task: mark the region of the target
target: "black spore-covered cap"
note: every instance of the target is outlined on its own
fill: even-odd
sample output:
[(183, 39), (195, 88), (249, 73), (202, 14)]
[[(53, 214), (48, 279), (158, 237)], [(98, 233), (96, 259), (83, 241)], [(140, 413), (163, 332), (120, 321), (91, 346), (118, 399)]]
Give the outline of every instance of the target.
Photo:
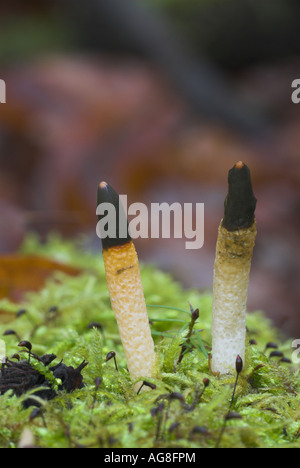
[(229, 231), (237, 230), (240, 228), (248, 228), (254, 223), (254, 215), (257, 201), (253, 192), (250, 171), (248, 167), (243, 162), (239, 161), (229, 170), (228, 177), (228, 192), (224, 204), (224, 215), (222, 225)]
[(107, 182), (101, 182), (98, 187), (97, 198), (97, 209), (98, 221), (102, 221), (100, 231), (98, 228), (99, 222), (97, 228), (97, 233), (101, 239), (103, 249), (106, 249), (110, 247), (123, 245), (131, 241), (126, 213), (117, 193)]

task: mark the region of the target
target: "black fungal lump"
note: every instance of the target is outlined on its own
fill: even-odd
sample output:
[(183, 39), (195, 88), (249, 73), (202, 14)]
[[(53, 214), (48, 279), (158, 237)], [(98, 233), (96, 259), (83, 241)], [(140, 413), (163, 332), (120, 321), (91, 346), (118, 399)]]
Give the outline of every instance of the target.
[[(0, 394), (2, 395), (11, 389), (18, 398), (30, 390), (37, 389), (32, 395), (40, 398), (44, 400), (52, 400), (57, 394), (43, 373), (33, 367), (31, 363), (27, 360), (13, 361), (9, 359), (5, 359), (0, 370)], [(58, 364), (48, 369), (52, 372), (54, 378), (59, 378), (61, 381), (61, 385), (59, 385), (58, 390), (64, 390), (70, 392), (78, 388), (82, 388), (84, 385), (81, 371), (88, 363), (84, 361), (75, 369), (71, 366), (66, 366), (62, 361)], [(32, 355), (47, 368), (57, 356), (53, 354), (46, 354), (40, 357)], [(39, 407), (40, 403), (34, 398), (29, 397), (23, 401), (23, 407), (27, 408), (31, 406), (35, 406)], [(40, 390), (39, 391), (38, 387), (48, 387)]]

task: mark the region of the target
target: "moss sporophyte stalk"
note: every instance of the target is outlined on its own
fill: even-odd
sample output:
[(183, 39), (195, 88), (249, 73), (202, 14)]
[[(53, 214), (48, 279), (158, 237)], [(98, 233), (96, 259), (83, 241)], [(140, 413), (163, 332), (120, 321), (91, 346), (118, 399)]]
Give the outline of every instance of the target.
[[(148, 372), (141, 362), (132, 379), (127, 358), (110, 298), (105, 261), (94, 252), (86, 252), (85, 239), (67, 241), (52, 233), (44, 243), (31, 233), (26, 239), (20, 253), (29, 257), (34, 253), (42, 258), (60, 261), (79, 272), (72, 276), (65, 270), (55, 271), (39, 291), (27, 293), (18, 304), (8, 298), (0, 299), (0, 353), (2, 362), (0, 373), (0, 447), (75, 448), (79, 447), (120, 448), (190, 449), (223, 447), (240, 448), (300, 448), (300, 371), (290, 355), (295, 352), (292, 340), (285, 338), (272, 325), (262, 312), (245, 313), (247, 330), (243, 329), (245, 357), (236, 349), (231, 373), (211, 372), (209, 356), (214, 354), (212, 335), (212, 312), (214, 299), (212, 294), (184, 288), (169, 275), (148, 264), (136, 265), (136, 253), (132, 254), (132, 241), (129, 236), (122, 244), (102, 244), (106, 262), (116, 258), (115, 250), (129, 253), (130, 264), (122, 258), (108, 278), (116, 278), (117, 286), (113, 285), (112, 294), (119, 293), (126, 310), (132, 304), (126, 297), (130, 283), (130, 291), (143, 305), (144, 316), (141, 326), (147, 328), (148, 363), (155, 361), (154, 372)], [(229, 189), (222, 226), (232, 237), (240, 230), (252, 228), (251, 220), (255, 199), (249, 190), (249, 174), (242, 163), (237, 163), (230, 174)], [(244, 201), (240, 206), (231, 196), (237, 189)], [(119, 281), (123, 274), (126, 279), (121, 287)], [(241, 209), (248, 205), (245, 217)], [(139, 294), (131, 281), (139, 285)], [(237, 226), (235, 218), (234, 213), (239, 213)], [(134, 345), (133, 357), (138, 354)], [(239, 181), (244, 173), (245, 181)]]

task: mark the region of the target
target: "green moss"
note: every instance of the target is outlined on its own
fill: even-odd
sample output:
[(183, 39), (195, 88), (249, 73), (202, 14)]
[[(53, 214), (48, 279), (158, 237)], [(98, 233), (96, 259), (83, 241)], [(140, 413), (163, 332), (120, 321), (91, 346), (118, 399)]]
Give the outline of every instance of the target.
[[(53, 365), (62, 359), (66, 365), (77, 367), (85, 359), (89, 364), (82, 370), (85, 386), (69, 394), (61, 390), (53, 400), (42, 402), (42, 410), (32, 417), (33, 408), (22, 409), (22, 401), (27, 395), (18, 398), (8, 393), (0, 396), (0, 447), (16, 447), (25, 428), (30, 428), (37, 447), (151, 447), (212, 448), (217, 444), (231, 399), (235, 377), (218, 378), (210, 373), (207, 355), (210, 351), (211, 305), (211, 293), (184, 289), (168, 275), (149, 265), (142, 266), (142, 276), (152, 331), (156, 346), (158, 378), (150, 380), (157, 388), (137, 395), (126, 368), (126, 363), (107, 289), (101, 252), (96, 256), (85, 251), (82, 243), (66, 242), (53, 235), (46, 244), (41, 244), (33, 235), (27, 239), (22, 249), (24, 253), (39, 253), (83, 268), (83, 273), (74, 278), (63, 274), (54, 274), (41, 291), (27, 294), (22, 304), (17, 305), (7, 300), (0, 301), (0, 308), (11, 311), (12, 322), (0, 325), (0, 336), (5, 342), (7, 356), (19, 351), (17, 337), (13, 335), (2, 336), (6, 329), (14, 329), (20, 338), (32, 342), (32, 352), (40, 355), (52, 352), (58, 356)], [(293, 350), (290, 341), (283, 338), (278, 330), (274, 329), (261, 311), (247, 315), (248, 339), (256, 339), (257, 345), (248, 345), (246, 364), (239, 378), (232, 409), (243, 418), (228, 420), (220, 442), (220, 447), (300, 447), (300, 375), (298, 367), (269, 357), (270, 350), (265, 351), (266, 344), (274, 340), (288, 358)], [(192, 347), (188, 348), (181, 362), (177, 362), (190, 320), (189, 302), (200, 311), (192, 339)], [(113, 360), (106, 361), (107, 352), (115, 350), (119, 372), (115, 368)], [(204, 387), (203, 378), (209, 378), (210, 382), (199, 401), (199, 395)], [(21, 308), (27, 311), (18, 317), (15, 313)], [(101, 378), (99, 386), (95, 381), (97, 377)], [(89, 326), (97, 321), (98, 327)]]

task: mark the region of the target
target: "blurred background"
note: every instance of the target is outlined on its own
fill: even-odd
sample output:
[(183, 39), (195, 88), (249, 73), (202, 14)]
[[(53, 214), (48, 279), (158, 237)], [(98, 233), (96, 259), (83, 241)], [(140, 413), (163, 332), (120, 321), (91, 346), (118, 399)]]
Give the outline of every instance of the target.
[(136, 246), (141, 260), (152, 263), (169, 272), (186, 287), (211, 290), (217, 231), (223, 212), (223, 204), (227, 191), (227, 172), (237, 161), (242, 160), (249, 166), (258, 203), (256, 213), (258, 233), (251, 274), (248, 310), (261, 309), (288, 335), (299, 338), (300, 330), (300, 184), (300, 106), (291, 102), (292, 81), (300, 77), (300, 38), (299, 31), (300, 5), (297, 0), (274, 0), (268, 3), (257, 0), (138, 0), (52, 0), (11, 0), (0, 6), (0, 78), (6, 81), (6, 104), (0, 104), (0, 255), (16, 252), (28, 232), (35, 231), (43, 240), (53, 230), (68, 238), (86, 235), (86, 245), (100, 253), (100, 242), (96, 235), (96, 192), (99, 181), (106, 180), (121, 194), (127, 194), (129, 204), (138, 201), (149, 205), (154, 202), (205, 203), (205, 245), (199, 250), (185, 250), (185, 239), (137, 239)]

